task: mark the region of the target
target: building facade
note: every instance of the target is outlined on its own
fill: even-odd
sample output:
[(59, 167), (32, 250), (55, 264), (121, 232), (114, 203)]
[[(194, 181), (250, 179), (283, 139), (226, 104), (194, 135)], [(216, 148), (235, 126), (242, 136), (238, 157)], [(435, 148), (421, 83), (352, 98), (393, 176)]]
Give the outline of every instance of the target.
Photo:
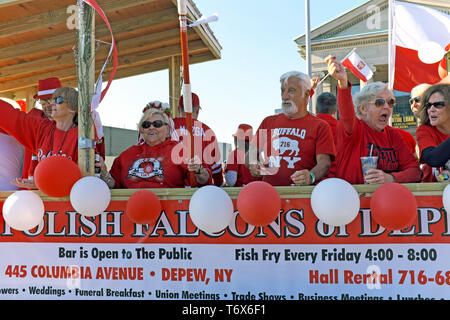
[[(369, 82), (376, 81), (388, 82), (388, 54), (389, 6), (387, 0), (371, 0), (346, 12), (334, 19), (310, 31), (311, 59), (311, 76), (324, 77), (327, 73), (327, 66), (324, 59), (330, 54), (341, 60), (354, 48), (360, 57), (370, 66), (374, 73)], [(393, 91), (397, 102), (392, 113), (392, 125), (409, 131), (414, 134), (417, 123), (410, 109), (409, 102), (410, 92)], [(337, 93), (337, 81), (328, 76), (316, 89), (312, 102), (312, 109), (315, 113), (315, 102), (318, 95), (323, 92)], [(409, 2), (428, 6), (450, 14), (450, 1), (446, 0), (418, 0)], [(298, 47), (301, 58), (306, 59), (306, 53), (305, 34), (294, 39)], [(348, 71), (349, 80), (352, 84), (353, 92), (357, 92), (366, 84)]]

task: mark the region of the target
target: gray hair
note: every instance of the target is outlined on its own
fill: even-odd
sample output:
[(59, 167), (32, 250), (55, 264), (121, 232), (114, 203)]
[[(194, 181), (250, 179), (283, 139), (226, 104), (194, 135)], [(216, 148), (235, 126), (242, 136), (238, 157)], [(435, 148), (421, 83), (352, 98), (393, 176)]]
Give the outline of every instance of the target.
[(427, 89), (433, 85), (427, 83), (423, 83), (416, 86), (411, 89), (411, 98), (419, 97), (422, 96)]
[(280, 83), (282, 84), (291, 77), (294, 77), (298, 79), (301, 86), (303, 90), (310, 90), (311, 88), (311, 80), (309, 76), (308, 75), (298, 71), (291, 71), (283, 74), (280, 78)]
[(56, 98), (60, 96), (64, 98), (64, 100), (70, 107), (72, 109), (77, 112), (78, 112), (78, 92), (75, 88), (69, 87), (59, 87), (61, 88), (57, 88), (53, 94), (53, 98)]
[(378, 95), (383, 91), (387, 89), (387, 90), (392, 91), (388, 88), (388, 84), (381, 82), (372, 82), (374, 83), (367, 84), (359, 93), (355, 94), (353, 100), (355, 108), (355, 113), (358, 118), (361, 118), (362, 115), (358, 107), (358, 106), (362, 105), (366, 105), (373, 101), (376, 97)]

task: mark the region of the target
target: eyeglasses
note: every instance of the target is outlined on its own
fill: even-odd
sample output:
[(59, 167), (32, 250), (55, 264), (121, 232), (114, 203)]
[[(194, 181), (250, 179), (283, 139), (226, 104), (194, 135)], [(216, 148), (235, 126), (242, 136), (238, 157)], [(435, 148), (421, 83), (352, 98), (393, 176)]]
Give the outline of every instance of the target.
[(427, 109), (429, 109), (433, 106), (438, 109), (440, 109), (446, 106), (446, 103), (443, 101), (440, 101), (432, 103), (429, 102), (425, 105)]
[(383, 107), (386, 102), (388, 104), (390, 108), (393, 108), (395, 104), (395, 100), (391, 98), (392, 99), (386, 100), (388, 99), (378, 98), (373, 102), (377, 108)]
[(59, 96), (55, 98), (54, 97), (53, 102), (57, 104), (61, 104), (65, 101), (63, 97), (61, 96)]
[(141, 124), (141, 127), (144, 129), (150, 128), (152, 125), (156, 128), (159, 128), (163, 126), (163, 125), (167, 125), (167, 123), (162, 121), (163, 120), (156, 120), (152, 122), (147, 120)]
[(409, 103), (412, 104), (415, 102), (416, 103), (420, 103), (421, 99), (421, 97), (415, 97), (410, 99), (409, 98)]

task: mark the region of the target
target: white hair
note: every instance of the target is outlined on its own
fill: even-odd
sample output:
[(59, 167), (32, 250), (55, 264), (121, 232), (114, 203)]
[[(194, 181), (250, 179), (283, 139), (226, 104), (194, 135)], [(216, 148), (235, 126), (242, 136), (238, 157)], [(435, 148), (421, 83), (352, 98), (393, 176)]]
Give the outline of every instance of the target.
[(294, 77), (298, 79), (301, 86), (303, 90), (310, 90), (311, 88), (311, 81), (310, 77), (306, 74), (298, 71), (291, 71), (283, 74), (280, 78), (280, 83), (282, 84), (286, 81), (291, 77)]
[(362, 105), (366, 105), (373, 101), (375, 97), (385, 90), (388, 89), (388, 84), (381, 82), (377, 81), (379, 82), (375, 82), (367, 84), (361, 91), (354, 96), (353, 101), (354, 103), (356, 116), (359, 118), (361, 117), (361, 113), (358, 107), (358, 106)]

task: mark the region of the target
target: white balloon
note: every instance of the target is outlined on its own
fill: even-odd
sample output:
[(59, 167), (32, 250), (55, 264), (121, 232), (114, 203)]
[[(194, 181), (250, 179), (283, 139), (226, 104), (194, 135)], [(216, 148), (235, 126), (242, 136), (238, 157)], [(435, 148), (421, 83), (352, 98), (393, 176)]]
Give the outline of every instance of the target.
[(444, 208), (448, 214), (449, 212), (450, 214), (450, 184), (449, 184), (444, 188), (443, 195), (443, 204)]
[(189, 204), (189, 214), (192, 221), (196, 227), (205, 232), (210, 233), (214, 233), (219, 232), (226, 228), (230, 223), (234, 215), (234, 210), (232, 201), (228, 194), (222, 189), (216, 186), (208, 185), (197, 190), (192, 197)]
[(439, 44), (435, 42), (431, 41), (427, 41), (420, 45), (418, 49), (418, 56), (420, 60), (424, 63), (428, 64), (432, 64), (438, 62), (442, 59), (443, 59), (445, 53), (446, 53), (443, 47)]
[(86, 176), (77, 181), (73, 186), (70, 193), (70, 202), (75, 210), (82, 215), (92, 217), (100, 214), (105, 211), (109, 204), (111, 199), (111, 194), (109, 188), (105, 182), (99, 178), (94, 176)]
[(21, 231), (27, 231), (37, 226), (42, 222), (44, 214), (44, 205), (42, 200), (38, 195), (31, 191), (27, 190), (22, 190), (12, 193), (5, 201), (3, 207), (3, 216), (6, 223), (14, 229)]
[(337, 178), (331, 178), (321, 181), (313, 190), (311, 196), (311, 205), (314, 213), (320, 221), (331, 226), (342, 226), (347, 224), (354, 220), (359, 213), (360, 205), (360, 201), (359, 196), (355, 188), (351, 184), (344, 180)]

